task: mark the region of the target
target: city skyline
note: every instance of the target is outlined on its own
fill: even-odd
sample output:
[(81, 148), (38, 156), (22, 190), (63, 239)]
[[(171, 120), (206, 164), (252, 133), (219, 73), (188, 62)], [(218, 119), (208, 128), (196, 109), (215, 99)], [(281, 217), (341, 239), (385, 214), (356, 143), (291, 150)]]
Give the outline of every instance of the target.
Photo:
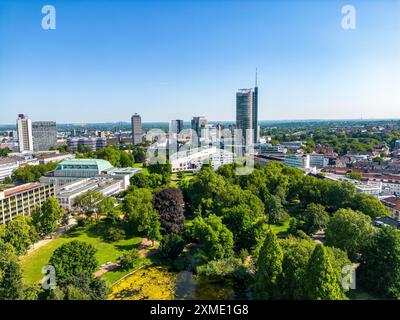
[[(344, 30), (341, 26), (343, 2), (309, 2), (305, 1), (278, 3), (266, 1), (186, 3), (180, 1), (96, 3), (92, 1), (69, 2), (59, 1), (52, 2), (57, 11), (57, 30), (42, 30), (41, 25), (41, 3), (37, 1), (21, 1), (17, 3), (7, 0), (0, 3), (0, 43), (8, 43), (0, 48), (0, 124), (14, 124), (16, 113), (25, 113), (37, 120), (50, 120), (59, 123), (97, 123), (127, 121), (134, 112), (138, 112), (146, 122), (168, 122), (172, 119), (190, 120), (194, 114), (202, 114), (215, 121), (235, 121), (235, 91), (252, 83), (255, 68), (259, 69), (259, 120), (342, 119), (373, 119), (400, 118), (400, 99), (398, 94), (400, 66), (399, 59), (399, 1), (352, 1), (357, 13), (356, 30)], [(222, 11), (225, 18), (219, 19)]]

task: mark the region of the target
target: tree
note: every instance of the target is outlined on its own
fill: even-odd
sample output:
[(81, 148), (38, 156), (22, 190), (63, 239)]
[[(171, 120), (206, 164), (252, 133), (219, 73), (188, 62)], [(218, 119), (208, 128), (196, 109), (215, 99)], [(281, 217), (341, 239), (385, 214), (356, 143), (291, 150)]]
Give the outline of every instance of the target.
[(151, 190), (143, 188), (135, 188), (126, 195), (122, 203), (122, 210), (124, 213), (124, 218), (126, 222), (129, 226), (131, 230), (138, 233), (145, 234), (150, 224), (154, 210), (152, 203), (153, 197)]
[(390, 216), (390, 210), (378, 199), (375, 196), (362, 193), (357, 193), (354, 197), (351, 208), (354, 210), (359, 210), (373, 219), (384, 216)]
[(32, 214), (32, 222), (36, 229), (40, 233), (49, 234), (53, 232), (57, 227), (60, 220), (64, 214), (64, 209), (61, 207), (56, 198), (50, 197), (40, 206), (35, 209)]
[(125, 151), (120, 151), (120, 167), (124, 168), (125, 167), (132, 167), (134, 164), (134, 159), (132, 154)]
[(304, 278), (304, 284), (306, 291), (307, 298), (313, 300), (341, 300), (346, 298), (339, 284), (328, 253), (325, 247), (321, 244), (317, 244), (309, 260)]
[(363, 178), (362, 174), (361, 174), (357, 172), (353, 172), (345, 174), (345, 177), (351, 179), (362, 181), (363, 179)]
[(391, 227), (382, 227), (379, 231), (375, 233), (367, 246), (363, 249), (360, 266), (357, 270), (361, 286), (374, 293), (384, 295), (391, 298), (400, 299), (400, 235), (399, 231)]
[(32, 218), (19, 215), (6, 224), (3, 237), (3, 241), (13, 246), (17, 255), (21, 255), (26, 253), (28, 246), (32, 244), (39, 239), (36, 231), (32, 224)]
[(349, 209), (339, 209), (330, 220), (325, 231), (326, 237), (326, 244), (329, 246), (336, 247), (346, 251), (350, 258), (351, 259), (356, 259), (360, 253), (370, 240), (374, 231), (374, 229), (371, 223), (371, 218), (363, 213)]
[(154, 210), (150, 212), (149, 218), (149, 222), (146, 229), (145, 234), (148, 239), (152, 241), (152, 245), (154, 246), (154, 241), (157, 241), (161, 239), (161, 235), (160, 230), (161, 226), (159, 217), (158, 213)]
[(279, 277), (281, 276), (282, 270), (283, 252), (276, 236), (270, 228), (267, 233), (263, 244), (259, 252), (257, 263), (257, 269), (254, 289), (256, 298), (259, 299), (277, 299), (277, 285)]
[(306, 296), (304, 285), (304, 279), (305, 273), (309, 259), (315, 247), (315, 243), (308, 239), (295, 238), (291, 236), (288, 238), (280, 240), (280, 244), (284, 253), (282, 264), (282, 275), (279, 280), (280, 299), (304, 299)]
[(178, 233), (184, 229), (184, 223), (185, 219), (184, 214), (184, 204), (183, 195), (181, 190), (177, 188), (167, 188), (159, 191), (154, 194), (153, 205), (157, 211), (160, 217), (161, 226), (166, 234), (171, 233)]
[(161, 174), (162, 178), (162, 182), (163, 184), (167, 184), (171, 181), (172, 167), (170, 163), (161, 164), (157, 162), (157, 163), (148, 165), (148, 169), (149, 173), (154, 173)]
[(233, 254), (233, 237), (232, 233), (222, 222), (221, 218), (213, 214), (206, 218), (198, 217), (193, 220), (192, 231), (192, 235), (199, 243), (203, 245), (203, 250), (207, 257), (211, 260), (221, 259), (231, 257)]
[(74, 240), (74, 241), (64, 244), (55, 250), (49, 261), (50, 266), (51, 265), (55, 267), (57, 279), (61, 281), (70, 277), (83, 273), (91, 276), (97, 267), (97, 261), (95, 257), (96, 250), (92, 245), (85, 242)]
[(181, 236), (173, 233), (164, 236), (160, 243), (159, 251), (159, 255), (163, 258), (167, 260), (173, 261), (177, 258), (184, 248), (185, 244), (185, 242)]
[(151, 174), (145, 174), (141, 172), (137, 172), (130, 180), (131, 184), (140, 188), (149, 188), (153, 189), (158, 187), (162, 185), (162, 175), (157, 173)]
[(22, 271), (19, 262), (12, 245), (4, 243), (0, 240), (0, 300), (16, 300), (23, 299), (24, 295), (24, 291)]
[(48, 172), (54, 170), (56, 166), (56, 163), (52, 162), (50, 162), (46, 164), (34, 165), (30, 165), (22, 166), (13, 171), (12, 176), (11, 175), (12, 179), (15, 183), (24, 183), (37, 181), (40, 177), (44, 175)]
[(104, 200), (104, 195), (98, 191), (94, 190), (85, 193), (76, 197), (74, 200), (74, 207), (78, 208), (80, 211), (89, 216), (90, 216), (95, 213), (96, 219), (97, 221), (99, 217), (99, 209), (102, 205), (102, 201)]
[(305, 231), (309, 234), (313, 234), (319, 230), (324, 229), (329, 221), (329, 214), (325, 211), (325, 207), (319, 204), (310, 203), (307, 207), (303, 215), (304, 223), (304, 227)]
[(79, 274), (72, 276), (61, 281), (56, 288), (51, 290), (48, 299), (53, 300), (104, 300), (107, 298), (108, 290), (107, 286), (103, 280), (99, 279), (85, 273), (79, 273)]
[(223, 222), (233, 234), (236, 248), (240, 250), (241, 249), (253, 250), (258, 243), (265, 237), (267, 227), (266, 222), (267, 218), (264, 214), (258, 215), (247, 205), (241, 204), (241, 205), (223, 210)]
[(7, 157), (9, 153), (13, 152), (12, 151), (10, 148), (6, 147), (4, 148), (0, 148), (0, 157)]
[(127, 253), (123, 254), (120, 258), (120, 262), (121, 268), (125, 269), (129, 269), (133, 267), (140, 257), (139, 251), (135, 248), (132, 249), (132, 250)]

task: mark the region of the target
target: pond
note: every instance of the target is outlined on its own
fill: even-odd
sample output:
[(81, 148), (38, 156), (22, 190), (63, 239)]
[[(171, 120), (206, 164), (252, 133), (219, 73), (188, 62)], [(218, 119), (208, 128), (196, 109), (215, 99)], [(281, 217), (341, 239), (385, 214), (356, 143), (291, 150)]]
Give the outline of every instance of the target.
[(235, 291), (235, 284), (233, 280), (219, 280), (193, 275), (191, 271), (174, 272), (158, 266), (151, 266), (142, 268), (113, 286), (108, 299), (113, 300), (183, 300), (193, 299), (196, 300), (203, 300), (207, 299), (216, 300), (221, 300), (234, 299), (238, 297)]

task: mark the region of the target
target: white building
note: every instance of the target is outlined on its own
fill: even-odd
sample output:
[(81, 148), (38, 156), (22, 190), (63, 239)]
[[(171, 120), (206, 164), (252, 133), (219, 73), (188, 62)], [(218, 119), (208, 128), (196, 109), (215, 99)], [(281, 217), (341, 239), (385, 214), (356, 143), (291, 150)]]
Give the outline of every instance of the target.
[(382, 191), (382, 183), (380, 182), (369, 182), (367, 183), (356, 183), (355, 186), (357, 191), (360, 192), (373, 195), (377, 197), (379, 196)]
[(18, 117), (17, 122), (18, 144), (19, 148), (19, 152), (27, 152), (25, 151), (32, 152), (33, 150), (33, 142), (32, 125), (32, 121), (27, 116), (23, 114), (19, 114)]
[(74, 203), (75, 198), (87, 192), (96, 190), (105, 196), (111, 196), (125, 190), (123, 180), (119, 180), (110, 178), (102, 177), (103, 178), (97, 177), (95, 178), (81, 179), (71, 183), (65, 185), (60, 189), (56, 193), (56, 197), (62, 207), (69, 210), (73, 209)]
[(307, 170), (310, 169), (310, 157), (307, 153), (307, 155), (301, 154), (292, 154), (290, 155), (285, 155), (284, 162), (285, 165), (288, 166), (298, 168), (303, 170)]
[(196, 171), (201, 169), (202, 165), (210, 163), (211, 166), (215, 169), (222, 165), (234, 162), (234, 154), (228, 151), (220, 149), (214, 146), (209, 148), (206, 147), (193, 149), (186, 151), (179, 151), (178, 153), (171, 155), (170, 160), (172, 168), (172, 172), (187, 171)]
[(312, 167), (323, 168), (327, 166), (328, 166), (330, 160), (323, 155), (319, 154), (310, 154), (310, 166)]
[(4, 181), (4, 179), (11, 176), (14, 170), (15, 170), (19, 167), (19, 163), (18, 160), (13, 160), (5, 159), (7, 160), (0, 161), (0, 181)]

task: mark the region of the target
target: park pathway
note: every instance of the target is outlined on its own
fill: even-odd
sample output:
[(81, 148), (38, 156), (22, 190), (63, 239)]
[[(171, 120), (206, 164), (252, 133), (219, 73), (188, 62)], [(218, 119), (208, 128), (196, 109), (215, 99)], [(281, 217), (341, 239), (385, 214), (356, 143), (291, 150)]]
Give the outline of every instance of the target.
[(26, 255), (28, 255), (50, 242), (61, 235), (65, 232), (70, 230), (72, 228), (77, 225), (76, 219), (72, 218), (71, 220), (70, 218), (68, 225), (61, 227), (57, 228), (51, 238), (46, 238), (39, 241), (34, 244), (33, 243), (27, 251)]

